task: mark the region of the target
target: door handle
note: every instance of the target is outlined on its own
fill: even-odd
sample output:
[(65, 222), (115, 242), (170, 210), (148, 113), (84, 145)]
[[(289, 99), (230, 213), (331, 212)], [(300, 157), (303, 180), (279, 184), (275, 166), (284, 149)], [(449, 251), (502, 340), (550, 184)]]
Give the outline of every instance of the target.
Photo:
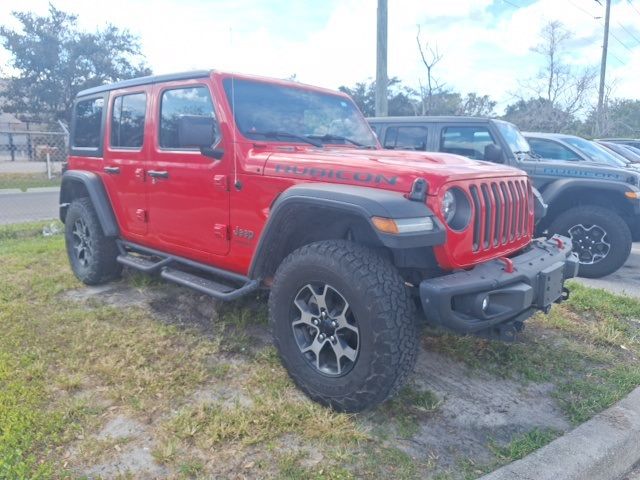
[(108, 166), (110, 167), (104, 167), (103, 169), (105, 173), (112, 175), (116, 175), (120, 173), (120, 168), (118, 167), (114, 167)]
[(147, 173), (150, 177), (155, 178), (161, 178), (168, 179), (169, 175), (168, 171), (162, 171), (148, 170)]

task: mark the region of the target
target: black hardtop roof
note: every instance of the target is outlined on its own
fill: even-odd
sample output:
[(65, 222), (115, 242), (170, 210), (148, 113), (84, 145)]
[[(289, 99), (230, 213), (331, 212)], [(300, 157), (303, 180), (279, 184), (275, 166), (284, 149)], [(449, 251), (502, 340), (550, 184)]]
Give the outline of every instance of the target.
[(82, 97), (96, 94), (112, 90), (143, 85), (153, 84), (163, 82), (178, 80), (182, 80), (207, 77), (211, 74), (211, 70), (197, 70), (193, 71), (184, 72), (160, 75), (154, 75), (135, 78), (90, 88), (80, 91), (77, 95), (77, 97)]
[(500, 120), (487, 117), (465, 116), (390, 116), (386, 117), (368, 117), (367, 120), (375, 123), (394, 122), (417, 123), (427, 122), (428, 123), (444, 122), (455, 123), (483, 122), (494, 121), (500, 121)]

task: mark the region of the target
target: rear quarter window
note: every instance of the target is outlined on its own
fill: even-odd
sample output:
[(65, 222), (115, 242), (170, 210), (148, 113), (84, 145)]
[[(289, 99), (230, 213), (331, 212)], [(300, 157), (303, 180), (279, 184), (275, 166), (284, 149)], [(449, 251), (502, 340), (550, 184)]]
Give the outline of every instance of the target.
[(105, 97), (99, 97), (77, 101), (74, 107), (73, 118), (71, 148), (72, 153), (79, 155), (92, 156), (97, 156), (101, 155), (105, 104)]
[(422, 126), (396, 126), (387, 128), (384, 143), (384, 148), (390, 149), (407, 150), (415, 150), (422, 151), (426, 150), (427, 138), (427, 128)]

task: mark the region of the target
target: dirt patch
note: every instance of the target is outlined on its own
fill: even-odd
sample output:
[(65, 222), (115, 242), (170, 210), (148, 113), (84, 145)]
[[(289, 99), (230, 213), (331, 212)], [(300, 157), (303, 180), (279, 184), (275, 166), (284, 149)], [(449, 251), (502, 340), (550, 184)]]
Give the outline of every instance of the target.
[(154, 459), (150, 449), (146, 446), (132, 444), (134, 445), (127, 445), (126, 451), (112, 460), (95, 466), (88, 469), (84, 472), (85, 476), (91, 479), (96, 478), (115, 478), (119, 476), (130, 475), (136, 478), (160, 478), (167, 477), (169, 473), (167, 469), (159, 465)]
[(424, 350), (420, 352), (414, 376), (414, 383), (422, 388), (434, 392), (442, 401), (438, 411), (421, 422), (418, 433), (409, 439), (397, 438), (397, 446), (413, 457), (424, 459), (438, 458), (438, 467), (452, 467), (460, 456), (469, 457), (481, 462), (488, 462), (493, 455), (487, 445), (492, 441), (500, 444), (507, 443), (514, 435), (529, 431), (536, 427), (543, 429), (550, 428), (560, 431), (568, 430), (570, 425), (550, 395), (553, 387), (549, 384), (529, 384), (525, 386), (512, 380), (500, 379), (476, 370), (472, 371), (461, 363), (437, 353)]
[(102, 449), (93, 456), (97, 461), (93, 464), (90, 459), (82, 469), (82, 475), (90, 478), (112, 478), (128, 475), (138, 478), (161, 478), (169, 475), (168, 469), (157, 463), (152, 454), (155, 443), (154, 435), (150, 427), (123, 415), (117, 415), (109, 420), (96, 435), (91, 438), (95, 449)]

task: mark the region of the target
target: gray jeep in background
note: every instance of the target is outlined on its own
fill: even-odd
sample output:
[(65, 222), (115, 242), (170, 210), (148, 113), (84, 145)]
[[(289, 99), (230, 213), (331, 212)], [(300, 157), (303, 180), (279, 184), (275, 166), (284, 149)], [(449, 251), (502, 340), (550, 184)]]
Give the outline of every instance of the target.
[(384, 117), (368, 119), (383, 146), (389, 149), (447, 152), (475, 159), (507, 164), (526, 171), (548, 206), (546, 216), (538, 221), (537, 230), (539, 234), (560, 234), (570, 236), (580, 260), (579, 276), (596, 278), (611, 274), (624, 264), (630, 253), (633, 239), (640, 240), (640, 171), (619, 165), (609, 165), (595, 161), (543, 158), (532, 152), (529, 143), (515, 125), (501, 120), (478, 117)]

